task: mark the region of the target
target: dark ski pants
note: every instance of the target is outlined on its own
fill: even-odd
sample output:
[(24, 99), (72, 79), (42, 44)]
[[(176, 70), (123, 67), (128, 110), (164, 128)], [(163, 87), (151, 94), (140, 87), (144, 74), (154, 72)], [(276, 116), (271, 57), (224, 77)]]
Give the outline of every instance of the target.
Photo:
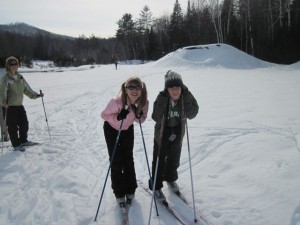
[[(111, 169), (111, 176), (112, 188), (117, 199), (118, 198), (123, 197), (127, 194), (134, 194), (137, 187), (136, 175), (135, 171), (133, 155), (134, 137), (134, 129), (132, 124), (127, 130), (123, 130), (121, 131), (116, 151), (112, 162)], [(106, 120), (104, 123), (104, 131), (105, 139), (107, 144), (109, 156), (110, 156), (110, 161), (113, 152), (118, 132), (119, 131), (112, 128)]]
[[(166, 127), (163, 135), (161, 148), (159, 151), (159, 145), (154, 139), (154, 146), (152, 166), (152, 177), (154, 180), (158, 151), (160, 152), (159, 156), (159, 160), (157, 173), (155, 189), (157, 190), (163, 188), (163, 181), (171, 182), (172, 181), (176, 181), (178, 178), (178, 174), (177, 170), (180, 164), (180, 160), (182, 144), (181, 135), (181, 126), (174, 128), (170, 128)], [(170, 141), (169, 138), (172, 134), (176, 134), (176, 138), (174, 141)], [(149, 180), (149, 186), (152, 191), (152, 186)]]
[(16, 147), (23, 143), (27, 142), (27, 137), (28, 133), (29, 125), (26, 112), (24, 106), (22, 105), (20, 106), (9, 106), (7, 110), (7, 116), (6, 120), (8, 129), (9, 136), (13, 147)]

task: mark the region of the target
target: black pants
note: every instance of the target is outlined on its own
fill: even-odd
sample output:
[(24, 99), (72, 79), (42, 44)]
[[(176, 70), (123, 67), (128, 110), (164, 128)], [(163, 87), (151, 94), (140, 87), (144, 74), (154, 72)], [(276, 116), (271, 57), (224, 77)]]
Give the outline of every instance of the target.
[(23, 105), (19, 106), (9, 106), (7, 110), (7, 116), (6, 120), (9, 134), (11, 142), (13, 147), (16, 147), (23, 143), (27, 142), (27, 137), (29, 126), (27, 116), (25, 109)]
[[(127, 194), (134, 194), (137, 187), (136, 175), (135, 171), (133, 155), (134, 137), (134, 129), (132, 124), (127, 130), (123, 130), (121, 131), (118, 143), (111, 167), (111, 176), (112, 188), (117, 199), (118, 198), (123, 197)], [(112, 155), (117, 137), (118, 131), (111, 127), (108, 122), (104, 121), (104, 133), (109, 155), (111, 160)]]
[[(155, 189), (161, 189), (163, 186), (163, 181), (167, 181), (169, 182), (178, 180), (178, 174), (177, 170), (180, 164), (180, 160), (182, 144), (181, 135), (181, 125), (174, 128), (170, 128), (166, 127), (164, 131), (160, 150), (158, 144), (154, 139), (154, 146), (152, 166), (152, 178), (154, 179), (158, 152), (159, 150), (159, 160), (157, 173)], [(172, 134), (176, 134), (176, 138), (172, 141), (169, 139)], [(153, 189), (150, 180), (149, 185), (150, 189)]]

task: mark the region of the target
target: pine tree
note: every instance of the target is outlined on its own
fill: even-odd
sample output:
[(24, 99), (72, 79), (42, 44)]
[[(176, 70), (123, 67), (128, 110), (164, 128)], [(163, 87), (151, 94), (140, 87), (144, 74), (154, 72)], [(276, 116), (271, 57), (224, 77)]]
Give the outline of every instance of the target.
[(126, 55), (127, 60), (128, 59), (136, 59), (137, 57), (137, 53), (136, 44), (135, 46), (137, 36), (135, 28), (135, 24), (132, 18), (131, 14), (126, 13), (123, 16), (117, 23), (119, 27), (116, 36), (118, 41), (122, 43), (123, 51), (123, 55)]
[(184, 22), (182, 10), (180, 5), (178, 2), (178, 0), (176, 0), (176, 2), (174, 5), (173, 14), (172, 12), (170, 23), (169, 32), (170, 42), (172, 46), (173, 50), (173, 51), (180, 47), (184, 46)]

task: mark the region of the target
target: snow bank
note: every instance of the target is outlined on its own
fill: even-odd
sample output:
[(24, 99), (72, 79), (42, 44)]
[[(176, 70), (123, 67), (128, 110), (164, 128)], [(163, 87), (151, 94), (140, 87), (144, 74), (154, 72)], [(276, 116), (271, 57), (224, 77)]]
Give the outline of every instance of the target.
[(236, 69), (250, 69), (270, 67), (274, 64), (264, 61), (260, 60), (252, 56), (241, 51), (236, 48), (226, 44), (211, 44), (209, 45), (201, 45), (185, 47), (169, 54), (159, 60), (154, 64), (157, 66), (162, 66), (166, 67), (170, 66), (174, 67), (174, 62), (177, 67), (201, 67), (199, 68), (208, 67), (214, 67)]

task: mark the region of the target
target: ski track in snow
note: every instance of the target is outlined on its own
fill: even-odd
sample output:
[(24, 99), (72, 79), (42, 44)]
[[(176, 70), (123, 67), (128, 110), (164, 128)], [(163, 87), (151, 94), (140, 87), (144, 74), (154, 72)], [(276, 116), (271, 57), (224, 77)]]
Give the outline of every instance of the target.
[[(62, 199), (62, 193), (73, 195), (80, 194), (80, 191), (76, 191), (77, 186), (83, 186), (92, 184), (95, 190), (96, 184), (101, 174), (100, 168), (105, 167), (103, 163), (107, 164), (107, 159), (106, 146), (101, 134), (102, 127), (98, 125), (100, 121), (99, 109), (100, 107), (100, 101), (94, 104), (95, 95), (104, 97), (109, 87), (101, 93), (80, 93), (76, 96), (68, 98), (61, 98), (61, 102), (55, 102), (55, 106), (54, 110), (47, 110), (47, 103), (45, 102), (52, 140), (48, 141), (49, 138), (46, 123), (40, 122), (46, 119), (44, 115), (29, 114), (29, 118), (36, 118), (36, 121), (31, 121), (29, 135), (40, 140), (45, 140), (42, 147), (32, 147), (23, 154), (15, 151), (13, 156), (10, 151), (1, 158), (1, 166), (4, 161), (9, 165), (15, 158), (16, 154), (24, 159), (20, 165), (16, 165), (10, 169), (16, 178), (18, 177), (19, 190), (16, 193), (24, 198), (12, 197), (19, 199), (27, 199), (31, 194), (35, 194), (35, 197), (26, 202), (27, 207), (21, 212), (14, 212), (14, 205), (19, 205), (23, 203), (16, 201), (4, 210), (8, 210), (9, 218), (17, 224), (22, 224), (30, 211), (41, 206), (40, 204), (53, 206), (53, 200), (55, 205), (59, 207), (53, 213), (53, 215), (59, 215), (66, 211), (64, 201), (65, 196)], [(72, 211), (77, 214), (75, 206), (81, 201), (83, 205), (88, 205), (91, 198), (91, 196), (82, 196), (82, 200), (78, 199), (74, 207), (69, 203)], [(81, 173), (87, 173), (86, 179), (87, 184), (80, 184), (76, 172), (79, 168)], [(42, 184), (48, 191), (40, 202), (38, 196), (40, 194), (35, 192), (46, 189), (38, 186)], [(44, 161), (43, 166), (35, 168), (34, 160)], [(70, 178), (63, 175), (70, 169)], [(60, 123), (55, 122), (55, 126), (51, 126), (51, 121), (60, 121)], [(93, 140), (88, 137), (95, 137), (99, 136), (99, 139)], [(62, 218), (52, 218), (53, 221), (58, 221)], [(50, 221), (43, 221), (43, 224), (50, 224)], [(30, 186), (36, 179), (36, 185)], [(96, 164), (96, 169), (91, 166)], [(81, 118), (75, 118), (78, 114)], [(67, 120), (63, 120), (59, 118), (67, 118)], [(91, 193), (96, 192), (93, 189)], [(86, 186), (85, 189), (90, 190)], [(18, 215), (16, 219), (14, 215)], [(109, 94), (109, 97), (113, 96)]]
[[(107, 77), (95, 78), (94, 83), (78, 83), (62, 84), (52, 87), (52, 83), (43, 87), (45, 105), (52, 139), (50, 140), (41, 101), (25, 100), (25, 105), (30, 123), (29, 136), (33, 141), (41, 141), (42, 145), (28, 148), (25, 153), (13, 152), (11, 148), (4, 148), (0, 158), (0, 173), (1, 195), (6, 197), (0, 203), (0, 221), (4, 221), (6, 225), (59, 225), (120, 224), (120, 217), (110, 185), (110, 176), (108, 179), (97, 221), (93, 222), (109, 164), (108, 156), (102, 128), (103, 122), (100, 117), (100, 113), (112, 96), (116, 95), (122, 82), (144, 67), (134, 70), (129, 67), (109, 73)], [(289, 202), (290, 196), (272, 183), (265, 182), (263, 174), (244, 173), (249, 169), (243, 167), (243, 162), (249, 162), (258, 167), (264, 164), (256, 161), (250, 153), (255, 150), (264, 157), (268, 156), (270, 160), (265, 162), (265, 168), (275, 168), (270, 180), (275, 180), (276, 176), (285, 175), (287, 168), (295, 163), (281, 155), (273, 155), (268, 143), (273, 141), (284, 149), (295, 149), (300, 153), (300, 136), (296, 126), (273, 126), (257, 122), (249, 121), (239, 126), (219, 126), (202, 124), (198, 121), (189, 121), (190, 152), (194, 178), (198, 185), (195, 189), (195, 198), (196, 210), (201, 211), (212, 225), (240, 225), (247, 221), (247, 225), (265, 225), (274, 220), (267, 218), (278, 215), (264, 215), (261, 208), (246, 197), (238, 199), (230, 190), (230, 185), (237, 185), (242, 192), (247, 190), (251, 194), (263, 192), (259, 197), (265, 200), (267, 209), (275, 202), (268, 203), (269, 199), (263, 195), (268, 192), (277, 204)], [(151, 199), (144, 191), (138, 188), (129, 215), (129, 221), (147, 224), (149, 214)], [(134, 127), (135, 137), (134, 155), (137, 178), (147, 183), (149, 175), (140, 128), (137, 123)], [(180, 177), (190, 177), (187, 143), (185, 135), (183, 144), (181, 162), (178, 181), (185, 196), (192, 201), (191, 185), (188, 178), (180, 181)], [(148, 118), (142, 126), (149, 163), (151, 168), (153, 139), (152, 102), (150, 102)], [(172, 195), (166, 186), (163, 190), (169, 201), (183, 216), (189, 223), (193, 224), (193, 213), (183, 205), (177, 197)], [(163, 207), (158, 206), (160, 216), (156, 216), (155, 208), (152, 209), (152, 224), (179, 224), (174, 218), (164, 211)], [(300, 206), (297, 205), (293, 213), (286, 211), (281, 214), (289, 215), (291, 225), (300, 225)], [(161, 68), (142, 73), (141, 78), (149, 81), (159, 73), (163, 74), (166, 70)], [(153, 92), (148, 86), (150, 97), (153, 101), (161, 87), (155, 87)], [(241, 149), (248, 153), (244, 159), (239, 158)], [(210, 171), (206, 171), (207, 165), (215, 165)], [(225, 158), (229, 155), (235, 160), (230, 161)], [(250, 140), (255, 145), (251, 146), (246, 143)], [(222, 193), (215, 191), (222, 186)], [(235, 172), (236, 167), (241, 170)], [(264, 141), (266, 137), (270, 142)], [(115, 75), (120, 75), (116, 80)]]

